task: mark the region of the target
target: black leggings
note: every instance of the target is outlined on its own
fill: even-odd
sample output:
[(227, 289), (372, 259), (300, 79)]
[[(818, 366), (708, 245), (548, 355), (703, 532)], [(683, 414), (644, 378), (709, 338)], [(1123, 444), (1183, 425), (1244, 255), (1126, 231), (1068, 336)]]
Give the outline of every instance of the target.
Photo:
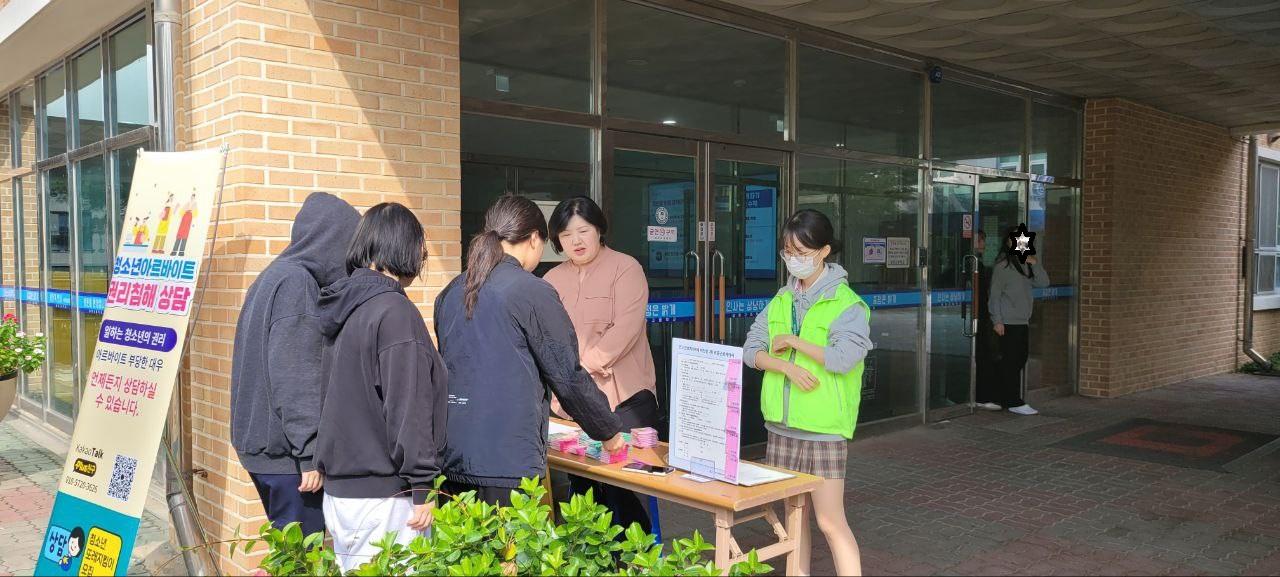
[[(652, 528), (649, 515), (643, 501), (645, 497), (628, 490), (576, 476), (569, 475), (571, 494), (585, 494), (590, 488), (596, 502), (606, 506), (613, 514), (613, 523), (627, 529), (633, 523), (638, 523), (644, 531), (650, 532)], [(656, 427), (658, 422), (658, 407), (656, 397), (650, 391), (642, 391), (618, 405), (615, 412), (621, 420), (624, 432), (628, 432), (633, 428)]]
[(999, 400), (995, 401), (1007, 408), (1016, 407), (1025, 404), (1022, 394), (1022, 373), (1029, 355), (1029, 333), (1027, 325), (1005, 325), (1005, 336), (998, 337), (1000, 354), (1000, 359), (998, 363), (998, 387)]

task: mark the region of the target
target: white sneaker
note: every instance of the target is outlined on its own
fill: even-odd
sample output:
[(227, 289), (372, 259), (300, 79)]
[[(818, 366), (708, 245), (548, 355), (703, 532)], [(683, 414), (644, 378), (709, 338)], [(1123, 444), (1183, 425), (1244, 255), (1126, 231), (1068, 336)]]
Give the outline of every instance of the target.
[(1002, 406), (998, 404), (989, 402), (983, 403), (977, 403), (976, 407), (983, 410), (992, 411), (999, 411), (1004, 410)]
[(1033, 408), (1030, 405), (1024, 404), (1016, 407), (1012, 407), (1008, 409), (1011, 412), (1016, 414), (1029, 416), (1039, 414), (1038, 411)]

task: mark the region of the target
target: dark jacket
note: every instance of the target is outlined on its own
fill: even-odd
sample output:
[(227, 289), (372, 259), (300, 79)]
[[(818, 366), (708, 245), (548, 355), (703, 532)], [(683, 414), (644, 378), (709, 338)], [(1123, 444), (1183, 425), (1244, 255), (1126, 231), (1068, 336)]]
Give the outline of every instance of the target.
[(607, 399), (579, 363), (577, 338), (568, 315), (551, 285), (524, 270), (514, 258), (507, 257), (494, 269), (481, 289), (472, 319), (467, 320), (464, 304), (465, 274), (455, 278), (435, 301), (436, 332), (449, 373), (449, 442), (445, 451), (445, 475), (452, 481), (488, 487), (516, 487), (521, 478), (546, 475), (546, 441), (551, 393), (557, 396), (563, 409), (593, 438), (607, 441), (620, 431), (621, 421), (610, 410)]
[(440, 469), (440, 452), (444, 445), (448, 375), (420, 314), (397, 281), (370, 269), (357, 269), (351, 276), (321, 292), (321, 328), (327, 340), (323, 362), (329, 377), (325, 392), (316, 453), (317, 468), (325, 475), (325, 492), (341, 498), (389, 498), (413, 489), (414, 504), (423, 504)]
[(356, 210), (336, 196), (318, 192), (308, 197), (297, 215), (291, 231), (291, 244), (260, 274), (248, 290), (236, 327), (231, 380), (231, 441), (246, 471), (261, 474), (293, 474), (313, 470), (313, 450), (320, 414), (323, 377), (321, 370), (322, 339), (318, 323), (317, 303), (321, 289), (345, 276), (345, 253), (360, 217)]

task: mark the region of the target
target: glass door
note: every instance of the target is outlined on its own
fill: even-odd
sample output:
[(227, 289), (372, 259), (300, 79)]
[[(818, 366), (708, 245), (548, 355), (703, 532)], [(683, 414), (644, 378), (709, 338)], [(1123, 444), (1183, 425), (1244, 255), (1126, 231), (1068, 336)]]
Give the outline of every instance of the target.
[[(670, 387), (671, 340), (675, 337), (741, 346), (756, 314), (762, 310), (779, 286), (777, 237), (780, 224), (785, 153), (621, 132), (606, 133), (603, 206), (611, 226), (608, 241), (613, 248), (636, 258), (645, 270), (649, 285), (648, 340), (654, 356), (664, 435)], [(764, 442), (765, 434), (759, 407), (760, 374), (746, 370), (742, 438), (744, 444)]]
[(702, 213), (699, 191), (699, 150), (696, 142), (623, 133), (607, 133), (604, 163), (605, 176), (602, 207), (610, 224), (607, 241), (612, 248), (636, 258), (644, 269), (649, 286), (649, 301), (647, 313), (647, 338), (654, 357), (661, 422), (658, 428), (664, 440), (668, 429), (669, 386), (672, 338), (705, 339), (704, 273), (706, 261), (703, 245), (696, 238)]
[(977, 176), (968, 174), (938, 171), (933, 173), (929, 234), (928, 285), (929, 303), (928, 312), (929, 332), (927, 420), (934, 421), (972, 413), (976, 367), (974, 362), (976, 322), (975, 298), (979, 281), (979, 258), (976, 248), (978, 235)]
[[(712, 290), (708, 332), (713, 342), (741, 347), (754, 319), (776, 293), (782, 280), (778, 250), (780, 228), (788, 213), (780, 208), (784, 203), (782, 178), (786, 158), (783, 152), (711, 144), (707, 146), (711, 170), (709, 190), (713, 190), (713, 218), (709, 230), (708, 285)], [(759, 409), (762, 373), (745, 368), (741, 438), (742, 445), (762, 444), (766, 439), (763, 417)]]

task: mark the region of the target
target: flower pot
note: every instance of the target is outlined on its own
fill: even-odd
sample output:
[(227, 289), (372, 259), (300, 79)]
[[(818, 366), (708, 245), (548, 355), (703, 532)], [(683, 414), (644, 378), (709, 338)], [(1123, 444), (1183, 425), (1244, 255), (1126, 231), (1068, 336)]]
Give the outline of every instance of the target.
[(17, 372), (13, 372), (0, 375), (0, 420), (4, 419), (10, 410), (16, 398), (18, 385)]

